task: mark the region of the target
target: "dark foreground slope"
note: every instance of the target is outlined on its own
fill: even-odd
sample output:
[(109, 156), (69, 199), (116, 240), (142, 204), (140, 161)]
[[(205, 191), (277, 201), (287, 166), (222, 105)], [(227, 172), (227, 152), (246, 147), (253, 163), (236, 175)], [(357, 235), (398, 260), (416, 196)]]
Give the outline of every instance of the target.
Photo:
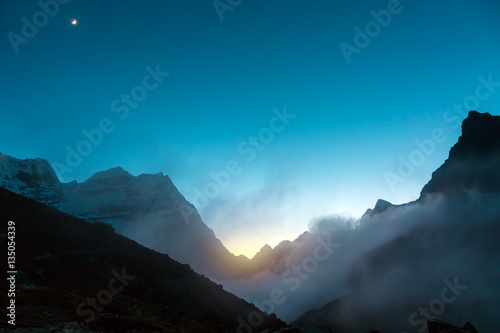
[(185, 199), (168, 176), (161, 174), (143, 174), (136, 177), (120, 167), (98, 172), (82, 183), (75, 181), (68, 183), (60, 182), (54, 169), (47, 160), (39, 158), (21, 160), (0, 152), (0, 186), (11, 191), (42, 203), (89, 222), (103, 222), (112, 225), (118, 233), (136, 241), (147, 247), (167, 254), (176, 261), (188, 264), (198, 272), (205, 274), (215, 279), (222, 280), (247, 274), (251, 269), (249, 259), (243, 256), (236, 256), (228, 251), (214, 233), (202, 220), (195, 207)]
[[(16, 278), (16, 328), (45, 328), (47, 333), (50, 326), (54, 332), (62, 332), (65, 327), (70, 328), (72, 322), (82, 323), (94, 332), (127, 332), (135, 329), (140, 332), (236, 332), (238, 327), (238, 317), (247, 318), (250, 313), (257, 311), (256, 316), (263, 318), (262, 330), (272, 327), (287, 326), (273, 316), (264, 317), (256, 307), (225, 291), (207, 278), (196, 273), (187, 265), (183, 265), (173, 260), (167, 255), (158, 253), (115, 233), (109, 225), (98, 223), (92, 224), (6, 190), (0, 187), (0, 215), (2, 222), (0, 233), (5, 234), (8, 220), (14, 221), (16, 229), (16, 268), (18, 272)], [(2, 296), (1, 327), (11, 327), (7, 322), (5, 297)], [(2, 256), (6, 255), (6, 239), (1, 239)], [(3, 258), (0, 265), (2, 273), (8, 271)], [(2, 294), (7, 290), (2, 281)]]

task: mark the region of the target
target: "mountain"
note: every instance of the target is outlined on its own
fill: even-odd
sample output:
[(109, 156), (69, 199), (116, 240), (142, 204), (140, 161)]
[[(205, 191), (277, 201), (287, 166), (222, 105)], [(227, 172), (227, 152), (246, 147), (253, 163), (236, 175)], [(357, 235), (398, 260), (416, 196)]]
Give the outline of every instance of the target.
[[(482, 114), (472, 110), (462, 124), (462, 134), (457, 144), (451, 148), (449, 157), (442, 166), (433, 173), (430, 181), (425, 185), (417, 202), (422, 202), (427, 195), (433, 194), (460, 195), (465, 190), (474, 190), (487, 193), (500, 191), (500, 117), (491, 115), (487, 113)], [(310, 234), (306, 231), (302, 236), (292, 242), (284, 241), (274, 248), (265, 245), (252, 259), (250, 264), (253, 268), (251, 272), (260, 272), (268, 270), (275, 273), (282, 273), (295, 264), (290, 259), (294, 252), (300, 252), (301, 244)], [(365, 220), (378, 214), (391, 210), (405, 207), (416, 202), (399, 205), (395, 205), (383, 199), (379, 199), (373, 209), (367, 209), (361, 220)], [(308, 237), (311, 241), (315, 238)], [(251, 278), (250, 274), (245, 278)]]
[(421, 198), (433, 193), (443, 193), (447, 195), (454, 195), (459, 194), (464, 190), (476, 190), (482, 192), (500, 192), (500, 116), (493, 116), (488, 113), (481, 114), (476, 111), (470, 111), (468, 117), (463, 121), (462, 128), (462, 134), (458, 141), (450, 150), (449, 157), (444, 164), (433, 173), (431, 179), (423, 188), (421, 194)]
[[(187, 265), (180, 264), (168, 256), (146, 248), (133, 241), (115, 233), (113, 229), (104, 223), (90, 223), (4, 189), (0, 187), (0, 215), (3, 221), (2, 232), (7, 229), (7, 221), (13, 221), (15, 225), (16, 256), (15, 265), (15, 305), (16, 332), (91, 332), (145, 332), (233, 332), (242, 331), (250, 318), (255, 318), (255, 332), (269, 329), (287, 329), (287, 325), (274, 316), (263, 313), (254, 306), (227, 292), (219, 285), (196, 273)], [(3, 307), (0, 323), (1, 327), (13, 327), (7, 323), (7, 308)], [(8, 272), (7, 262), (3, 261), (0, 265), (2, 272)]]
[(182, 196), (169, 177), (162, 174), (143, 174), (135, 177), (120, 167), (98, 172), (82, 183), (75, 182), (61, 183), (48, 161), (39, 158), (21, 160), (0, 152), (0, 186), (9, 190), (53, 207), (59, 210), (90, 222), (104, 222), (114, 227), (116, 232), (137, 241), (143, 245), (169, 255), (177, 261), (190, 264), (195, 270), (221, 281), (225, 281), (242, 278), (247, 279), (260, 272), (271, 270), (278, 272), (283, 270), (284, 258), (300, 241), (284, 241), (270, 251), (270, 247), (266, 246), (251, 260), (243, 256), (236, 256), (229, 252), (215, 235), (212, 230), (205, 225), (195, 207)]
[(63, 194), (62, 190), (63, 184), (60, 183), (54, 171), (48, 162), (42, 158), (21, 160), (13, 158), (6, 154), (0, 153), (0, 186), (8, 189), (14, 192), (51, 206), (57, 206), (63, 198)]
[[(432, 178), (423, 188), (419, 200), (403, 205), (393, 205), (380, 199), (374, 209), (368, 210), (357, 226), (341, 235), (337, 232), (332, 233), (342, 245), (329, 263), (330, 278), (335, 280), (336, 288), (328, 287), (327, 279), (315, 278), (313, 283), (322, 284), (322, 290), (337, 295), (327, 300), (318, 293), (304, 300), (312, 305), (309, 310), (296, 317), (292, 324), (297, 327), (324, 325), (339, 333), (367, 332), (374, 329), (380, 332), (426, 331), (428, 319), (438, 319), (452, 323), (473, 322), (479, 332), (498, 332), (500, 321), (495, 313), (500, 307), (500, 289), (497, 282), (500, 277), (500, 207), (500, 117), (471, 111), (462, 124), (462, 134), (457, 143), (451, 148), (448, 159), (432, 174)], [(334, 266), (342, 268), (341, 279), (335, 271)], [(439, 331), (433, 323), (433, 331)], [(342, 256), (352, 256), (348, 260)]]
[[(251, 280), (254, 275), (264, 272), (269, 271), (275, 274), (281, 274), (288, 268), (290, 256), (295, 252), (299, 251), (307, 242), (312, 235), (306, 231), (296, 239), (292, 241), (286, 240), (282, 241), (273, 248), (267, 244), (262, 247), (259, 252), (257, 252), (247, 265), (245, 271), (247, 273), (240, 276), (246, 280)], [(229, 286), (229, 281), (225, 281)]]
[(387, 201), (382, 199), (378, 199), (373, 209), (369, 208), (362, 217), (368, 217), (366, 216), (372, 217), (373, 215), (381, 213), (386, 211), (396, 206)]
[[(421, 330), (427, 319), (421, 311), (443, 303), (445, 309), (431, 312), (432, 316), (453, 323), (461, 323), (471, 320), (481, 333), (496, 332), (500, 322), (494, 310), (500, 308), (500, 247), (497, 240), (500, 234), (499, 139), (499, 117), (472, 111), (464, 121), (462, 135), (445, 162), (432, 176), (418, 200), (403, 205), (394, 205), (381, 199), (358, 220), (334, 216), (322, 218), (312, 222), (308, 231), (293, 241), (283, 241), (277, 247), (264, 246), (252, 260), (231, 255), (203, 223), (195, 209), (178, 192), (167, 177), (160, 174), (135, 177), (118, 168), (98, 173), (83, 183), (61, 184), (50, 177), (51, 171), (40, 171), (49, 164), (39, 160), (15, 161), (0, 176), (1, 186), (7, 186), (92, 222), (103, 221), (114, 225), (119, 233), (126, 235), (156, 250), (168, 253), (175, 259), (184, 259), (196, 269), (223, 280), (225, 289), (255, 304), (261, 309), (293, 323), (301, 329), (327, 325), (338, 333), (365, 333), (376, 329), (383, 333)], [(450, 304), (439, 299), (442, 291), (452, 285), (459, 293)]]
[(247, 270), (249, 260), (242, 256), (237, 257), (230, 253), (215, 236), (212, 230), (204, 224), (194, 206), (186, 200), (173, 184), (169, 177), (160, 173), (152, 175), (144, 174), (136, 177), (119, 167), (96, 173), (84, 182), (61, 183), (49, 163), (41, 158), (20, 160), (0, 153), (0, 186), (9, 190), (53, 207), (57, 209), (90, 222), (102, 222), (110, 224), (121, 234), (133, 239), (146, 246), (164, 253), (181, 262), (190, 264), (195, 270), (221, 280), (240, 275)]

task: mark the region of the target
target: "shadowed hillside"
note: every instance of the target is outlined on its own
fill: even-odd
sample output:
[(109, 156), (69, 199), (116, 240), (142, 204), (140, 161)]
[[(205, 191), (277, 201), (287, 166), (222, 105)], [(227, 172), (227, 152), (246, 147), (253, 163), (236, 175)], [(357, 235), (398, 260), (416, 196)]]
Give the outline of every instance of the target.
[[(273, 316), (266, 317), (252, 305), (225, 291), (207, 278), (196, 273), (187, 265), (183, 265), (173, 260), (167, 255), (150, 250), (122, 236), (115, 234), (113, 228), (103, 223), (91, 224), (4, 189), (0, 187), (1, 217), (4, 222), (11, 220), (16, 223), (16, 263), (17, 267), (16, 328), (39, 327), (52, 327), (54, 331), (61, 332), (63, 327), (74, 321), (80, 322), (96, 332), (127, 332), (133, 329), (143, 332), (179, 332), (180, 328), (187, 332), (236, 332), (239, 323), (237, 317), (246, 318), (253, 312), (263, 320), (262, 329), (285, 325)], [(0, 321), (1, 326), (7, 326), (5, 306)], [(8, 271), (6, 265), (1, 264), (2, 272)]]

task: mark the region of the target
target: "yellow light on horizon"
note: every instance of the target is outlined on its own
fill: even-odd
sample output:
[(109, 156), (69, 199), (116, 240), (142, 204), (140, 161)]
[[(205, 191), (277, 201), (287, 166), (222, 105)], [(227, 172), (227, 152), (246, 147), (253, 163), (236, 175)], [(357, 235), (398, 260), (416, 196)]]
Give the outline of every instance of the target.
[(260, 248), (258, 249), (253, 248), (244, 250), (240, 250), (232, 249), (228, 248), (229, 251), (236, 256), (242, 255), (250, 259), (252, 259), (254, 255), (258, 252), (259, 252)]

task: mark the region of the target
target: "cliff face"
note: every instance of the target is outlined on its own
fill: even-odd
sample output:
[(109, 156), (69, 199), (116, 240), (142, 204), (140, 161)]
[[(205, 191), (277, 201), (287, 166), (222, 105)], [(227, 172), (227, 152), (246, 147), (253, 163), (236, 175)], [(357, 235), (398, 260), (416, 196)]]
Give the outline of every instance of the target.
[(8, 155), (0, 153), (0, 186), (22, 195), (51, 206), (57, 206), (61, 201), (63, 196), (62, 189), (62, 185), (59, 181), (54, 171), (50, 165), (46, 160), (38, 158), (34, 159), (19, 160)]
[[(432, 178), (422, 190), (419, 200), (401, 205), (393, 205), (380, 199), (374, 208), (367, 211), (361, 220), (360, 225), (338, 240), (342, 246), (333, 253), (330, 269), (332, 279), (342, 274), (338, 267), (343, 263), (347, 273), (344, 281), (337, 282), (333, 292), (337, 294), (328, 301), (313, 299), (316, 310), (307, 311), (298, 317), (292, 324), (299, 327), (329, 326), (333, 331), (343, 333), (366, 332), (375, 329), (381, 332), (423, 331), (428, 327), (429, 332), (478, 332), (496, 333), (500, 324), (498, 316), (490, 310), (500, 308), (498, 281), (500, 274), (500, 248), (498, 240), (500, 231), (500, 117), (471, 111), (462, 124), (462, 135), (450, 151), (448, 159), (433, 173)], [(453, 285), (461, 286), (463, 293), (456, 293), (453, 301), (446, 304), (445, 311), (433, 311), (431, 305), (442, 301), (443, 293), (448, 292)], [(469, 323), (462, 327), (427, 322), (427, 313), (442, 321), (453, 323), (473, 322), (477, 331)], [(328, 286), (328, 282), (315, 282), (321, 286), (317, 299)]]
[[(161, 174), (134, 176), (119, 167), (97, 173), (83, 183), (61, 183), (48, 161), (39, 158), (22, 160), (0, 153), (0, 186), (29, 198), (91, 222), (100, 221), (112, 224), (118, 231), (126, 228), (127, 224), (141, 217), (145, 214), (161, 210), (180, 211), (180, 207), (192, 207), (179, 192), (168, 177)], [(195, 221), (195, 214), (186, 215), (186, 223), (200, 223), (199, 219)]]
[(500, 191), (500, 116), (493, 116), (488, 113), (479, 113), (475, 111), (471, 111), (468, 117), (463, 121), (462, 128), (462, 134), (457, 143), (451, 148), (449, 156), (445, 163), (432, 174), (432, 178), (424, 187), (421, 192), (421, 198), (430, 193), (442, 193), (448, 195), (457, 195), (463, 190), (476, 190), (481, 192), (488, 193)]

